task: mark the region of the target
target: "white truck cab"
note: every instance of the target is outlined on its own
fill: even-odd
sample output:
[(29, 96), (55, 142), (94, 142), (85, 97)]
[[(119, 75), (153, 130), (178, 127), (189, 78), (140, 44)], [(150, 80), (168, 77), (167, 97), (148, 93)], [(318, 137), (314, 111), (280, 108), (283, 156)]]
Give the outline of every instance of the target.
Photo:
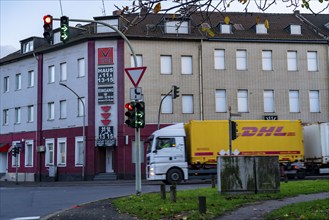
[(169, 126), (156, 131), (150, 136), (148, 141), (149, 143), (146, 156), (147, 160), (146, 173), (146, 180), (160, 180), (170, 184), (176, 182), (178, 183), (188, 178), (188, 165), (185, 144), (185, 136), (186, 136), (183, 123), (173, 125)]

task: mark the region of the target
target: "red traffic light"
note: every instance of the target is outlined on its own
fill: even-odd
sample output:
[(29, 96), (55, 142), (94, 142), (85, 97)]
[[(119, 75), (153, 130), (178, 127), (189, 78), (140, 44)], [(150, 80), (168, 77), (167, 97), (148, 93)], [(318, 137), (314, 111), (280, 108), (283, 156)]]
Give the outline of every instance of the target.
[(51, 24), (53, 20), (53, 17), (50, 15), (45, 15), (43, 18), (45, 24)]
[(132, 111), (134, 109), (132, 105), (130, 104), (132, 103), (127, 103), (126, 102), (125, 107), (127, 110)]

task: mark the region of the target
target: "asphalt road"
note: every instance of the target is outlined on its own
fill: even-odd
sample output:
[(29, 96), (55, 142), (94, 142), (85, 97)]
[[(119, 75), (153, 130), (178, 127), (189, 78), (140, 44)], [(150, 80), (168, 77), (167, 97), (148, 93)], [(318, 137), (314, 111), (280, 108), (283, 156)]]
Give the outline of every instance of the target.
[[(114, 181), (110, 182), (71, 182), (39, 183), (20, 183), (18, 186), (13, 183), (0, 183), (0, 220), (19, 219), (23, 219), (27, 220), (38, 219), (42, 217), (58, 211), (67, 209), (77, 205), (87, 203), (93, 201), (104, 199), (130, 195), (135, 193), (135, 181)], [(142, 182), (142, 193), (158, 191), (160, 190), (159, 183)], [(176, 189), (190, 189), (204, 187), (209, 187), (210, 183), (198, 182), (193, 183), (178, 185)]]

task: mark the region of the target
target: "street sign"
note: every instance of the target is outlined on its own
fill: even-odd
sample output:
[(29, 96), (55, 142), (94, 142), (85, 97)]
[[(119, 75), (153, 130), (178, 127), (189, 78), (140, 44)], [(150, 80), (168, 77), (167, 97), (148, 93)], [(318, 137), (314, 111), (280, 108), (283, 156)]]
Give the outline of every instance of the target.
[(138, 100), (142, 100), (142, 89), (141, 87), (138, 87), (134, 88), (130, 88), (130, 99), (131, 101)]
[(125, 71), (132, 83), (135, 87), (137, 87), (146, 69), (146, 67), (137, 67), (133, 68), (125, 68)]

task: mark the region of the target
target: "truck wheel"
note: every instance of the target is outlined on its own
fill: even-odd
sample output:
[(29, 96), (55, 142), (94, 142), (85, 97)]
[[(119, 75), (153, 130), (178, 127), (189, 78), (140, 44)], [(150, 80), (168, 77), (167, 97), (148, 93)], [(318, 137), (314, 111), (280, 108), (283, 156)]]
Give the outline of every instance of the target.
[(300, 179), (304, 179), (306, 174), (305, 173), (304, 171), (298, 171), (296, 174), (297, 178)]
[(182, 172), (178, 169), (172, 169), (168, 171), (167, 176), (166, 182), (168, 182), (170, 184), (174, 184), (174, 183), (178, 184), (183, 180), (183, 176)]

